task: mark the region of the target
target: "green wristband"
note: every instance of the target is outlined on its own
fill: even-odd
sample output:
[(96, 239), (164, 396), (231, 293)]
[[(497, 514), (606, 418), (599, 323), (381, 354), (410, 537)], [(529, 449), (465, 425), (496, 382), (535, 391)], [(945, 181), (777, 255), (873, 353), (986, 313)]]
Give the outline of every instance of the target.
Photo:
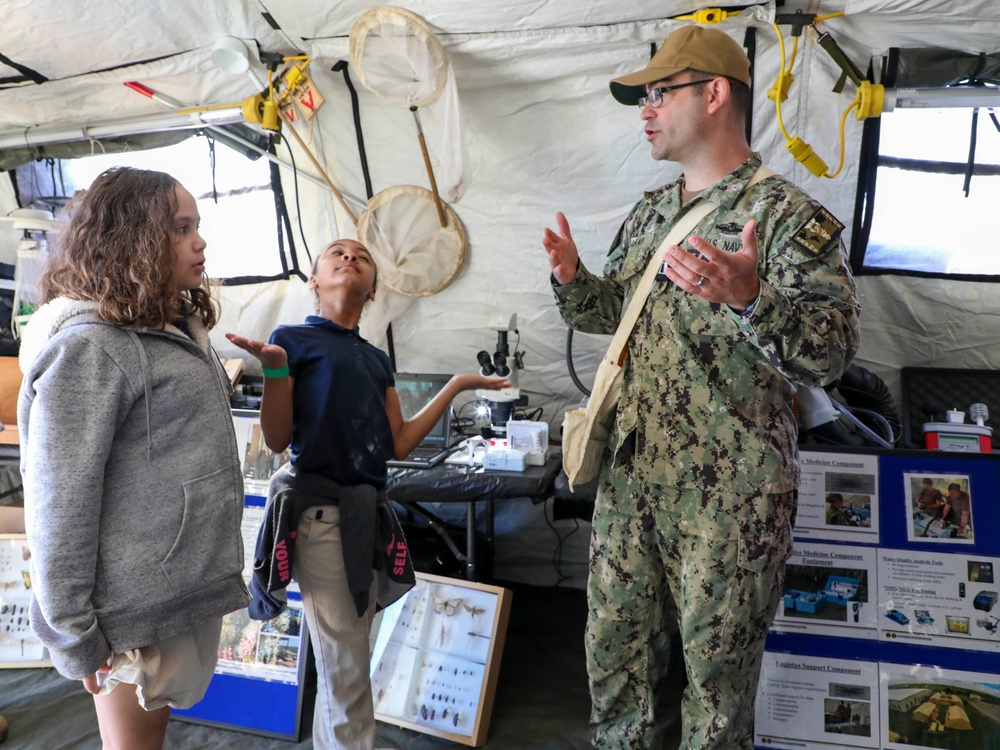
[(265, 378), (282, 378), (289, 375), (289, 369), (287, 364), (280, 368), (271, 369), (262, 367), (262, 373)]

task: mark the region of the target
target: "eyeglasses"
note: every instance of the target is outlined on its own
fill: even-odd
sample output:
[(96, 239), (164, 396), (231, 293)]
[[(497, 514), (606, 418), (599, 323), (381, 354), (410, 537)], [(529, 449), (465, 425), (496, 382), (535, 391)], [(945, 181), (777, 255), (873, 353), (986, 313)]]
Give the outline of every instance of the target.
[(647, 103), (653, 108), (657, 108), (662, 104), (664, 95), (669, 92), (686, 87), (710, 82), (715, 79), (703, 79), (674, 85), (655, 88), (650, 90), (646, 96), (641, 97), (637, 100), (637, 104), (640, 109), (644, 109)]

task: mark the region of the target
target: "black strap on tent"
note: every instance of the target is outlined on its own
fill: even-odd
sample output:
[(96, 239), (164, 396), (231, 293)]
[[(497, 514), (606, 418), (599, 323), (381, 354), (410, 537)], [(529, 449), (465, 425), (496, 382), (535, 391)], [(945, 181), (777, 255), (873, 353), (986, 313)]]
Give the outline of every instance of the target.
[[(276, 211), (278, 218), (278, 228), (279, 248), (283, 271), (287, 278), (293, 275), (298, 276), (301, 280), (306, 281), (308, 277), (300, 269), (293, 235), (282, 184), (280, 177), (280, 171), (277, 164), (273, 162), (269, 162), (272, 189), (274, 194)], [(287, 236), (288, 246), (288, 253), (291, 263), (290, 268), (285, 258), (283, 241)]]
[(346, 60), (340, 60), (330, 69), (334, 72), (341, 72), (351, 97), (353, 118), (358, 146), (360, 162), (365, 183), (367, 199), (373, 198), (373, 193), (360, 118), (360, 111), (357, 93), (348, 72), (348, 64)]
[(975, 107), (972, 112), (968, 157), (966, 163), (963, 187), (965, 197), (969, 196), (971, 180), (975, 166), (975, 160), (977, 141), (979, 107)]
[(302, 214), (299, 187), (298, 172), (293, 149), (287, 148), (288, 155), (292, 165), (293, 187), (295, 195), (295, 203), (296, 207), (297, 223), (299, 230), (299, 234), (302, 240), (304, 250), (309, 262), (310, 268), (312, 268), (313, 260), (308, 244), (302, 224)]
[(744, 40), (744, 46), (751, 64), (751, 70), (750, 91), (747, 102), (745, 121), (745, 130), (747, 143), (752, 143), (753, 123), (753, 108), (754, 94), (755, 66), (757, 43), (756, 27), (750, 26), (746, 30)]
[(862, 272), (866, 250), (870, 236), (875, 203), (876, 181), (879, 164), (880, 118), (867, 118), (862, 125), (862, 139), (858, 165), (858, 177), (850, 254), (850, 266), (853, 273), (857, 275)]
[(212, 184), (212, 195), (213, 201), (217, 206), (218, 202), (217, 175), (217, 168), (215, 146), (215, 139), (209, 132), (205, 132), (205, 137), (208, 145), (210, 168)]
[[(353, 118), (358, 146), (360, 163), (365, 183), (366, 194), (369, 201), (373, 196), (373, 192), (367, 160), (361, 123), (359, 102), (357, 94), (349, 75), (347, 60), (340, 60), (331, 67), (332, 72), (341, 72), (351, 97)], [(386, 328), (387, 347), (392, 371), (396, 372), (396, 359), (394, 347), (394, 341), (391, 323)]]
[(0, 63), (12, 68), (20, 73), (26, 78), (32, 81), (36, 84), (46, 83), (49, 79), (36, 71), (32, 69), (17, 63), (1, 53), (0, 54)]

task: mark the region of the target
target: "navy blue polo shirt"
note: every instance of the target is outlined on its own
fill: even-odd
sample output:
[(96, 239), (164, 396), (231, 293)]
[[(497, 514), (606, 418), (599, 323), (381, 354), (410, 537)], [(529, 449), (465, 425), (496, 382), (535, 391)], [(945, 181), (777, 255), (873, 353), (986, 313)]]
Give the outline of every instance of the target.
[(386, 390), (395, 385), (388, 355), (359, 336), (359, 329), (346, 329), (322, 317), (308, 316), (304, 324), (278, 327), (271, 335), (270, 342), (285, 349), (288, 355), (289, 375), (294, 378), (291, 462), (302, 470), (317, 473), (344, 485), (369, 484), (381, 489), (385, 486), (387, 477), (386, 461), (393, 457), (394, 442), (385, 407)]

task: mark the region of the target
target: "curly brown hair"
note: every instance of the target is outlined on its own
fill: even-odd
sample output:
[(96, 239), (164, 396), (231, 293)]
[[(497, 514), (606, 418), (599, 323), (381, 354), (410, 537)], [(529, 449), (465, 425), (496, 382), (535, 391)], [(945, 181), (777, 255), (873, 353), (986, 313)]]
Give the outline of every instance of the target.
[(208, 330), (216, 324), (218, 312), (206, 277), (200, 288), (178, 293), (172, 286), (174, 256), (172, 226), (178, 203), (176, 192), (179, 182), (167, 173), (124, 167), (115, 167), (102, 172), (87, 190), (79, 192), (65, 207), (64, 212), (69, 218), (56, 240), (56, 248), (48, 260), (39, 286), (45, 301), (61, 296), (97, 302), (97, 316), (111, 324), (162, 329), (185, 315), (198, 314)]

